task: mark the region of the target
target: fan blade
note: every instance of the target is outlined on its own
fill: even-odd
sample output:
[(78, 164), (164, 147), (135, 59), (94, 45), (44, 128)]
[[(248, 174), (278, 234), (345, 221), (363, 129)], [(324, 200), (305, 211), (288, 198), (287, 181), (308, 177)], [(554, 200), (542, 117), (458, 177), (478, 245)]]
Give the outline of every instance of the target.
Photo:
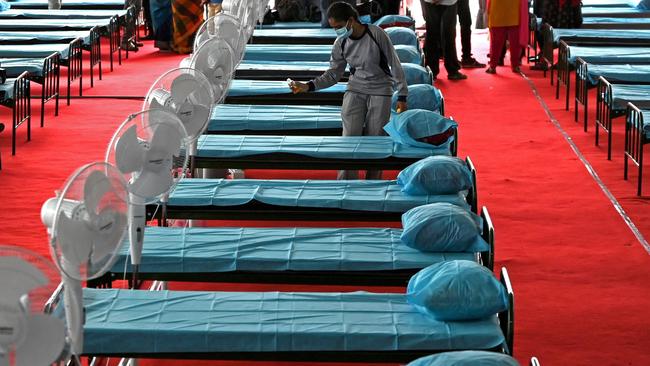
[(110, 191), (112, 188), (111, 182), (104, 173), (97, 171), (94, 171), (88, 176), (84, 185), (84, 201), (87, 212), (93, 215), (96, 215), (98, 205), (106, 193)]
[(202, 105), (194, 105), (187, 103), (180, 107), (179, 116), (181, 119), (190, 138), (193, 139), (197, 138), (202, 132), (210, 116), (210, 109)]
[(112, 210), (107, 209), (101, 212), (99, 216), (99, 231), (93, 241), (93, 245), (92, 249), (91, 258), (92, 263), (101, 263), (106, 257), (110, 256), (121, 248), (123, 235), (126, 231), (127, 221), (126, 215)]
[(142, 167), (144, 156), (144, 149), (140, 143), (136, 131), (137, 126), (133, 125), (127, 129), (119, 139), (115, 148), (115, 156), (117, 167), (122, 173), (128, 173), (135, 172), (141, 169)]
[(26, 319), (26, 336), (23, 342), (16, 347), (16, 366), (50, 365), (61, 355), (65, 342), (65, 325), (61, 320), (49, 315), (36, 313), (28, 315)]
[(164, 172), (143, 171), (131, 186), (131, 192), (139, 197), (146, 198), (153, 198), (166, 192), (173, 183), (173, 178), (170, 171)]
[(183, 103), (188, 97), (188, 96), (201, 86), (198, 81), (192, 74), (185, 73), (180, 75), (173, 80), (171, 87), (171, 91), (172, 99), (177, 103)]
[(154, 109), (164, 109), (164, 105), (163, 105), (159, 102), (158, 102), (157, 98), (152, 98), (149, 105), (149, 109), (153, 110)]
[(183, 137), (177, 126), (167, 122), (168, 123), (159, 123), (155, 128), (149, 151), (147, 153), (147, 161), (145, 161), (145, 167), (149, 168), (151, 164), (158, 161), (161, 157), (171, 158), (171, 155), (178, 155), (182, 142)]
[[(58, 222), (56, 234), (57, 240), (61, 248), (63, 256), (61, 264), (62, 268), (66, 274), (72, 278), (83, 280), (83, 278), (79, 278), (78, 270), (79, 266), (85, 264), (89, 257), (92, 247), (92, 241), (96, 234), (93, 230), (89, 228), (85, 222), (69, 219), (65, 213), (61, 212), (58, 217)], [(69, 265), (74, 267), (69, 268), (65, 268)]]
[(45, 275), (38, 269), (19, 257), (7, 256), (5, 257), (0, 257), (0, 287), (2, 290), (2, 296), (0, 296), (0, 304), (10, 307), (16, 306), (21, 296), (28, 293), (34, 289), (45, 285), (49, 282)]

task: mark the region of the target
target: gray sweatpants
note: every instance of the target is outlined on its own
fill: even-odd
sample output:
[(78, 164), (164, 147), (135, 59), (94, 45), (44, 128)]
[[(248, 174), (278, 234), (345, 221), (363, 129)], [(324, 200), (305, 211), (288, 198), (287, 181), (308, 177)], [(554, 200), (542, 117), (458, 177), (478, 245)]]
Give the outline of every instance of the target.
[[(382, 127), (389, 122), (391, 107), (391, 96), (369, 95), (348, 91), (346, 91), (343, 100), (341, 113), (343, 124), (343, 136), (381, 136), (386, 135)], [(338, 176), (338, 180), (353, 180), (359, 178), (358, 171), (351, 171), (339, 171)], [(366, 173), (366, 179), (381, 179), (382, 171), (378, 170), (368, 170)]]

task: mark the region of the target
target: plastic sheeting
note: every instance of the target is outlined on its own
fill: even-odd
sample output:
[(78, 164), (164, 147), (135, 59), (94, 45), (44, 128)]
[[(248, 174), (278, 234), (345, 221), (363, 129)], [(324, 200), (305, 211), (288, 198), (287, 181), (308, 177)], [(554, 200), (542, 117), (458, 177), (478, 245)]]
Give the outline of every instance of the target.
[(312, 129), (338, 129), (342, 128), (341, 111), (341, 106), (318, 106), (314, 105), (308, 106), (264, 105), (218, 105), (213, 108), (208, 127), (209, 132), (228, 131), (259, 130), (289, 130)]
[(110, 18), (103, 18), (99, 19), (38, 19), (38, 21), (31, 19), (0, 19), (0, 30), (24, 30), (29, 31), (78, 28), (90, 29), (96, 26), (107, 27), (110, 22)]
[(248, 61), (252, 60), (259, 61), (316, 61), (329, 62), (331, 55), (332, 45), (302, 45), (280, 44), (247, 44), (243, 60)]
[(59, 52), (62, 59), (67, 59), (69, 51), (69, 44), (29, 44), (27, 45), (20, 45), (20, 47), (16, 47), (16, 45), (0, 45), (0, 57), (15, 58), (43, 58), (51, 55), (52, 53)]
[(333, 43), (337, 36), (333, 28), (316, 28), (294, 29), (263, 29), (256, 29), (253, 34), (253, 37), (258, 38), (272, 37), (297, 38), (302, 38), (307, 37), (321, 39), (331, 39)]
[[(455, 128), (458, 126), (456, 122), (446, 118), (435, 112), (419, 109), (411, 109), (399, 114), (393, 114), (389, 123), (383, 127), (384, 129), (392, 139), (400, 144), (423, 148), (430, 148), (434, 145), (415, 140), (422, 138), (441, 134), (447, 131), (451, 128)], [(447, 146), (453, 139), (452, 135), (443, 146)]]
[(650, 18), (640, 17), (587, 17), (583, 18), (583, 25), (596, 24), (619, 24), (623, 25), (630, 24), (637, 24), (650, 25)]
[(122, 10), (118, 9), (112, 10), (94, 10), (90, 9), (82, 10), (66, 10), (60, 9), (55, 11), (44, 9), (24, 10), (26, 9), (9, 9), (11, 10), (4, 11), (0, 13), (0, 18), (12, 18), (16, 17), (46, 19), (50, 18), (67, 19), (85, 19), (108, 18), (114, 16), (123, 17), (127, 15), (127, 10)]
[[(226, 227), (202, 228), (147, 227), (144, 239), (143, 253), (139, 273), (213, 273), (239, 271), (367, 271), (421, 269), (434, 263), (457, 259), (474, 260), (475, 253), (469, 252), (462, 253), (422, 252), (404, 245), (400, 240), (401, 229), (364, 228), (244, 228)], [(111, 273), (122, 273), (126, 267), (130, 268), (129, 245), (124, 243)]]
[(321, 29), (321, 25), (320, 22), (277, 22), (277, 20), (274, 24), (264, 25), (258, 25), (255, 31), (266, 29), (274, 29), (272, 30), (281, 29), (315, 29), (313, 28)]
[(397, 55), (401, 63), (410, 63), (422, 65), (423, 61), (422, 55), (418, 49), (412, 46), (406, 45), (396, 45), (394, 47)]
[[(231, 82), (228, 92), (228, 96), (240, 96), (263, 95), (286, 94), (293, 94), (286, 81), (260, 80), (254, 80), (236, 79)], [(347, 83), (338, 83), (328, 88), (317, 90), (311, 93), (319, 94), (326, 93), (338, 93), (343, 94), (347, 87)]]
[(434, 264), (420, 271), (411, 277), (407, 289), (407, 296), (408, 302), (414, 305), (418, 310), (439, 320), (456, 321), (479, 319), (508, 309), (508, 299), (505, 287), (496, 279), (490, 270), (474, 262), (461, 260)]
[(384, 180), (335, 180), (256, 180), (252, 179), (238, 180), (212, 179), (181, 179), (169, 196), (168, 206), (192, 206), (199, 207), (243, 205), (253, 200), (270, 205), (297, 207), (312, 207), (383, 212), (405, 212), (414, 207), (435, 202), (448, 202), (463, 207), (469, 208), (465, 198), (466, 192), (446, 195), (405, 195), (396, 181)]
[[(437, 112), (441, 112), (441, 109), (443, 101), (443, 97), (441, 91), (432, 85), (422, 84), (418, 85), (412, 85), (408, 87), (408, 92), (407, 105), (409, 109), (422, 109)], [(398, 93), (394, 93), (392, 99), (392, 108), (395, 112), (398, 97)]]
[(639, 0), (582, 0), (582, 5), (586, 7), (625, 7), (623, 6), (631, 7), (635, 7), (639, 2)]
[(582, 13), (583, 17), (590, 17), (594, 16), (609, 17), (613, 15), (629, 15), (633, 14), (644, 13), (648, 11), (645, 9), (633, 7), (582, 7)]
[(374, 24), (381, 27), (402, 27), (415, 28), (415, 21), (410, 17), (403, 15), (386, 15), (378, 19)]
[(600, 29), (557, 29), (553, 28), (553, 35), (554, 43), (557, 47), (561, 38), (579, 37), (583, 37), (609, 39), (626, 39), (633, 38), (650, 40), (650, 30), (622, 30)]
[(158, 353), (223, 352), (343, 351), (372, 351), (489, 349), (497, 347), (505, 341), (495, 315), (471, 322), (441, 322), (420, 313), (409, 304), (403, 294), (378, 294), (362, 292), (340, 293), (221, 292), (141, 291), (104, 289), (100, 290), (83, 289), (86, 320), (84, 327), (84, 354)]
[(575, 65), (577, 57), (581, 57), (585, 61), (591, 63), (613, 62), (620, 63), (637, 63), (647, 61), (650, 59), (650, 48), (644, 47), (608, 47), (578, 46), (570, 46), (570, 50), (569, 61), (571, 65)]
[(469, 189), (473, 187), (472, 174), (464, 161), (456, 157), (442, 156), (431, 156), (412, 164), (400, 172), (397, 178), (397, 182), (402, 186), (402, 191), (408, 194), (414, 195), (427, 194), (447, 194)]
[(620, 84), (612, 84), (612, 104), (610, 107), (615, 110), (626, 110), (628, 102), (644, 102), (650, 106), (650, 85), (642, 85)]
[(320, 71), (325, 72), (329, 67), (329, 62), (325, 61), (273, 61), (251, 60), (247, 60), (238, 65), (237, 70), (262, 70), (275, 71), (279, 70), (300, 71)]
[(207, 158), (228, 158), (277, 153), (293, 154), (320, 158), (343, 159), (349, 160), (360, 159), (384, 159), (389, 157), (404, 158), (423, 158), (433, 155), (450, 155), (449, 143), (439, 146), (424, 144), (424, 147), (417, 147), (396, 143), (390, 136), (266, 136), (244, 135), (205, 135), (198, 139), (196, 156)]
[(0, 31), (0, 41), (10, 41), (14, 42), (19, 41), (23, 41), (27, 43), (34, 41), (53, 41), (50, 43), (61, 43), (58, 41), (69, 40), (71, 41), (77, 38), (82, 38), (83, 43), (86, 45), (90, 45), (90, 31), (49, 31), (33, 32), (11, 31)]
[(483, 225), (481, 217), (469, 211), (461, 209), (457, 206), (445, 203), (435, 203), (414, 208), (402, 215), (402, 225), (404, 229), (401, 235), (401, 240), (407, 245), (418, 250), (433, 252), (483, 252), (489, 250), (489, 245), (481, 236)]
[(408, 45), (419, 49), (419, 44), (417, 36), (414, 31), (408, 28), (402, 27), (390, 27), (385, 29), (393, 45)]
[(599, 77), (602, 76), (611, 82), (650, 82), (650, 60), (648, 60), (649, 64), (588, 64), (588, 80), (591, 85), (597, 85)]
[(429, 356), (423, 357), (411, 362), (407, 366), (487, 366), (521, 366), (515, 359), (508, 355), (494, 352), (484, 351), (457, 351), (455, 352), (447, 352)]
[(6, 72), (8, 77), (17, 77), (24, 72), (27, 71), (33, 76), (42, 76), (43, 70), (44, 59), (14, 58), (4, 58), (0, 60), (0, 68), (4, 68)]
[(433, 84), (432, 74), (424, 67), (418, 64), (408, 63), (404, 63), (401, 65), (404, 72), (406, 81), (408, 85), (428, 84), (429, 85)]

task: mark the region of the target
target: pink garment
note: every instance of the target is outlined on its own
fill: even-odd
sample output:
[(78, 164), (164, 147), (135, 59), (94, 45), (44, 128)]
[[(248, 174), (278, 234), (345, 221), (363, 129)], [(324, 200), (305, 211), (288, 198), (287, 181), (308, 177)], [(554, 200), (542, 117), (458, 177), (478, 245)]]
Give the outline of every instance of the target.
[(509, 27), (493, 27), (489, 29), (490, 33), (490, 57), (489, 66), (492, 68), (496, 68), (501, 54), (506, 42), (506, 38), (509, 42), (510, 50), (511, 67), (520, 66), (522, 49), (519, 38), (519, 26), (511, 26)]

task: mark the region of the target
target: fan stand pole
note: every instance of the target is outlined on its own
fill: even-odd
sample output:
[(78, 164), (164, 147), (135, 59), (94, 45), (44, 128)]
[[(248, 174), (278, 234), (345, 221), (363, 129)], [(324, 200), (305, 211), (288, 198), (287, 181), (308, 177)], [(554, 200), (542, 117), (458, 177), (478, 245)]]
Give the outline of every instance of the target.
[(129, 236), (132, 271), (132, 279), (131, 288), (139, 288), (138, 278), (139, 268), (141, 261), (146, 222), (146, 207), (141, 199), (132, 194), (130, 195), (129, 214)]

